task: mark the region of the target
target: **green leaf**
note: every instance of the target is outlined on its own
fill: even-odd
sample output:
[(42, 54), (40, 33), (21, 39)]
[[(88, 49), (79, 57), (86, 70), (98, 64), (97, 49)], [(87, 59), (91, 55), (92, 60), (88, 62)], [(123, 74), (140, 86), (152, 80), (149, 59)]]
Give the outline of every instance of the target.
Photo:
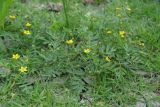
[(13, 0), (0, 0), (0, 27), (4, 27), (5, 18), (8, 14), (9, 8), (13, 2)]
[(1, 38), (0, 39), (0, 54), (2, 52), (6, 52), (6, 48)]

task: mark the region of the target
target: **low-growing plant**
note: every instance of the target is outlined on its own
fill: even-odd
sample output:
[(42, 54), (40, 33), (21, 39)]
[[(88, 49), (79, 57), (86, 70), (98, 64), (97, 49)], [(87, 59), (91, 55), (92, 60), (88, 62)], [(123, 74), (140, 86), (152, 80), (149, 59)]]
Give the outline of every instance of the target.
[[(136, 104), (139, 99), (144, 99), (144, 101), (148, 103), (149, 99), (146, 93), (159, 91), (159, 69), (160, 59), (159, 48), (160, 44), (158, 44), (159, 35), (158, 22), (159, 18), (157, 14), (159, 9), (156, 3), (149, 1), (130, 0), (130, 2), (126, 2), (123, 0), (112, 0), (112, 2), (107, 2), (103, 0), (96, 0), (100, 3), (106, 3), (106, 6), (102, 5), (97, 5), (91, 4), (85, 5), (79, 0), (63, 0), (64, 10), (57, 13), (37, 8), (37, 4), (42, 3), (47, 3), (43, 0), (34, 0), (22, 5), (21, 2), (15, 1), (14, 8), (11, 12), (17, 15), (17, 20), (9, 20), (2, 32), (0, 33), (7, 48), (7, 52), (5, 53), (0, 52), (0, 104), (7, 104), (4, 106), (40, 106), (73, 107), (88, 106), (102, 107), (117, 106), (128, 106)], [(85, 105), (86, 101), (90, 104)], [(69, 7), (69, 11), (65, 9)], [(154, 72), (151, 76), (150, 73)]]

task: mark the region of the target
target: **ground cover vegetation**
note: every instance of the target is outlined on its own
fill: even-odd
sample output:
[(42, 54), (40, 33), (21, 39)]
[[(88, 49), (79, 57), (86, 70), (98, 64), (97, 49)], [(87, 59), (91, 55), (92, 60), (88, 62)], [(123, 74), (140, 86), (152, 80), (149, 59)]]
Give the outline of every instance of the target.
[(5, 107), (144, 107), (159, 107), (160, 97), (160, 2), (157, 0), (76, 0), (7, 0), (0, 0), (0, 106)]

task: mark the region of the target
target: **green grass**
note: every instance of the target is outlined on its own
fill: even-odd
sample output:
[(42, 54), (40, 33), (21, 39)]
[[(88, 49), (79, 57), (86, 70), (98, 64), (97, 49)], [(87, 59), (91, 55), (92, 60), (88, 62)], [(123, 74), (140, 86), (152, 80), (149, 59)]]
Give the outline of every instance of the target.
[[(10, 10), (10, 15), (15, 15), (17, 20), (11, 21), (7, 15), (4, 27), (0, 32), (1, 45), (0, 52), (0, 106), (9, 107), (86, 107), (90, 106), (97, 107), (135, 107), (136, 103), (142, 100), (150, 107), (152, 107), (153, 103), (160, 102), (160, 98), (158, 94), (160, 91), (160, 41), (160, 17), (159, 13), (160, 11), (159, 2), (155, 0), (130, 0), (126, 1), (122, 0), (115, 0), (109, 1), (97, 0), (98, 4), (88, 5), (84, 5), (78, 0), (67, 0), (67, 11), (65, 10), (58, 13), (48, 11), (47, 9), (40, 9), (41, 4), (45, 4), (49, 1), (39, 0), (33, 0), (24, 5), (19, 0), (15, 1)], [(22, 66), (27, 66), (29, 70), (25, 73), (20, 73), (19, 68)], [(29, 29), (32, 35), (26, 36), (22, 34), (22, 33), (24, 29)], [(21, 57), (17, 60), (12, 60), (12, 54), (18, 53)], [(125, 31), (125, 37), (123, 38), (119, 35), (119, 31)], [(31, 28), (26, 28), (25, 25), (26, 21), (32, 24)], [(71, 38), (74, 43), (70, 45), (66, 44), (66, 40), (70, 40)], [(88, 54), (84, 53), (84, 49), (89, 49), (92, 51)], [(104, 60), (107, 56), (110, 58), (111, 62)], [(112, 33), (108, 35), (107, 31), (112, 31)], [(131, 8), (131, 11), (127, 10), (127, 7)], [(51, 0), (56, 2), (59, 0)], [(117, 8), (122, 8), (119, 10), (115, 9)]]

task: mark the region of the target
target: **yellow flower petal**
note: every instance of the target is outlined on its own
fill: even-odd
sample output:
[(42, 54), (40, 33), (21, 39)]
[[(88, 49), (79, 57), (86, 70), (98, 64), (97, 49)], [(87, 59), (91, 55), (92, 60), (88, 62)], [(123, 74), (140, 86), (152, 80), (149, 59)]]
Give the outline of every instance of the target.
[(72, 39), (70, 40), (66, 40), (66, 44), (70, 45), (73, 44), (74, 41)]
[(11, 56), (13, 57), (11, 58), (16, 60), (20, 58), (20, 55), (18, 54), (14, 54)]
[(29, 30), (24, 30), (23, 33), (25, 35), (30, 35), (31, 34)]
[(91, 52), (91, 49), (84, 49), (84, 53), (88, 54), (89, 53)]
[(28, 67), (25, 67), (21, 66), (19, 70), (19, 71), (23, 73), (28, 71), (27, 68)]
[(31, 25), (28, 21), (25, 25), (27, 27), (31, 27), (32, 25), (32, 23)]
[(125, 31), (119, 31), (119, 35), (123, 38), (125, 37)]
[(105, 60), (108, 62), (112, 61), (110, 60), (112, 59), (107, 56), (105, 58)]
[(16, 17), (17, 16), (11, 15), (9, 16), (10, 20), (14, 21), (16, 18)]

